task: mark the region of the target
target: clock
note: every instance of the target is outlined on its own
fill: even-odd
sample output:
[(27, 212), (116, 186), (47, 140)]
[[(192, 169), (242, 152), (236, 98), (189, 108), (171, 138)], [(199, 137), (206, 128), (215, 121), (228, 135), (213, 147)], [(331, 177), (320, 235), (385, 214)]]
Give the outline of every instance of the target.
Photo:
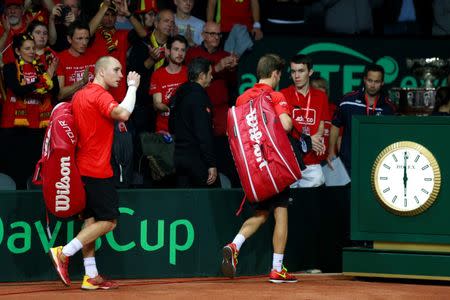
[(373, 165), (371, 178), (373, 190), (377, 198), (383, 207), (392, 213), (404, 216), (412, 216), (420, 214), (430, 207), (436, 199), (440, 189), (441, 181), (440, 169), (437, 161), (431, 152), (423, 146), (417, 143), (410, 141), (401, 141), (392, 144), (383, 149), (377, 157)]

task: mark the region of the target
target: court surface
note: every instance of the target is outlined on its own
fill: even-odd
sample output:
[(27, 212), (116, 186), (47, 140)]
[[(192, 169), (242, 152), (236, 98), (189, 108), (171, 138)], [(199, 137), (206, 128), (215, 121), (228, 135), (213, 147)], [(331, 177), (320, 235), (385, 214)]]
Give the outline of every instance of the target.
[(297, 274), (299, 279), (298, 283), (273, 284), (268, 282), (266, 276), (239, 277), (233, 280), (221, 277), (211, 278), (195, 278), (132, 280), (117, 280), (120, 285), (118, 290), (100, 291), (81, 291), (80, 286), (80, 281), (74, 281), (71, 287), (67, 288), (60, 281), (42, 282), (12, 283), (0, 283), (0, 299), (43, 299), (47, 300), (56, 299), (62, 300), (77, 299), (182, 299), (287, 299), (401, 299), (450, 299), (450, 283), (442, 282), (370, 279), (358, 279), (337, 274), (321, 274), (315, 275)]

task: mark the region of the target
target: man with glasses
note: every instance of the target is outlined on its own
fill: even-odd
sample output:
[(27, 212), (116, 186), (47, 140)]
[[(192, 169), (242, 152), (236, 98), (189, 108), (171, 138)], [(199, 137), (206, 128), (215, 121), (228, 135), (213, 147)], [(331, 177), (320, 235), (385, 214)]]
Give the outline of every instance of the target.
[(186, 57), (186, 64), (189, 64), (195, 57), (203, 57), (211, 61), (213, 66), (212, 69), (213, 79), (209, 87), (205, 88), (211, 101), (213, 110), (213, 119), (214, 141), (217, 157), (225, 158), (218, 161), (218, 170), (229, 178), (233, 186), (239, 186), (239, 179), (237, 175), (229, 148), (226, 132), (227, 114), (228, 110), (234, 103), (237, 96), (237, 67), (239, 59), (235, 54), (227, 52), (220, 48), (221, 36), (221, 30), (220, 25), (214, 22), (207, 22), (204, 27), (202, 32), (203, 42), (200, 46), (189, 48)]

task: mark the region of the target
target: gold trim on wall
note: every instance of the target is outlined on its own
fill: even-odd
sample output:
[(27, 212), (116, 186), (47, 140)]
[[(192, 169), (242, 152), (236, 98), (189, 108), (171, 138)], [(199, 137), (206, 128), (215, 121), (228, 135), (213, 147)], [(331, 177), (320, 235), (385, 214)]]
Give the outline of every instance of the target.
[(435, 252), (450, 252), (450, 244), (430, 244), (410, 243), (388, 242), (378, 241), (374, 241), (373, 248), (379, 250), (391, 250), (410, 251), (414, 251)]
[(362, 277), (372, 277), (393, 278), (414, 279), (435, 280), (437, 280), (450, 281), (450, 277), (444, 276), (428, 276), (422, 275), (400, 274), (393, 274), (375, 273), (353, 272), (343, 272), (343, 275), (347, 276)]

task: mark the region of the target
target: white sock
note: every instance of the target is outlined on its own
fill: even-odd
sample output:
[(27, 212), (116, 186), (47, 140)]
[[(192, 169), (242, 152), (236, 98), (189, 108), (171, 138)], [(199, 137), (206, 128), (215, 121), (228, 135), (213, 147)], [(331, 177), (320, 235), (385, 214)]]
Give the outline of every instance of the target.
[(245, 241), (246, 240), (244, 236), (241, 234), (237, 234), (232, 243), (234, 243), (236, 246), (238, 251), (239, 251), (242, 245)]
[(84, 259), (85, 275), (90, 276), (88, 277), (93, 278), (97, 276), (98, 275), (98, 271), (96, 265), (95, 257), (86, 257)]
[(275, 271), (280, 272), (282, 269), (283, 260), (284, 254), (273, 253), (273, 268), (271, 269), (277, 270)]
[(74, 239), (70, 241), (67, 245), (64, 246), (62, 252), (65, 256), (69, 257), (72, 256), (80, 250), (81, 250), (83, 246), (81, 242), (78, 239), (74, 238)]

